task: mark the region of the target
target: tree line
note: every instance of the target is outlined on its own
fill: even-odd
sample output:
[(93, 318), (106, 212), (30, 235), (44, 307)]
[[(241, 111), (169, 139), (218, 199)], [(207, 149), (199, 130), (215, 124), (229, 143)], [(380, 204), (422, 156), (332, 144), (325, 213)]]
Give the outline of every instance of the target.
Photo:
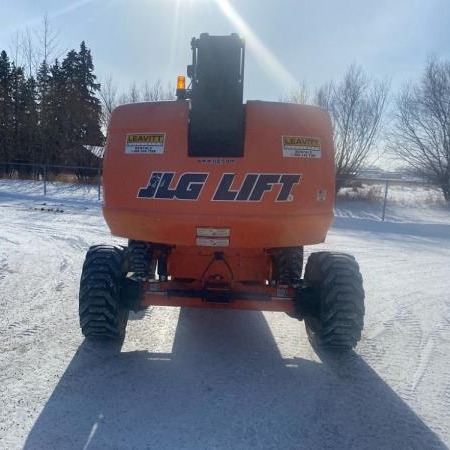
[[(102, 84), (97, 82), (91, 52), (83, 41), (78, 51), (71, 49), (61, 61), (57, 58), (49, 63), (54, 38), (44, 18), (42, 60), (38, 64), (28, 33), (23, 41), (25, 61), (22, 65), (10, 60), (5, 50), (0, 53), (0, 162), (98, 167), (102, 161), (86, 148), (104, 145), (104, 135), (112, 110), (119, 104), (143, 101), (172, 100), (174, 91), (169, 85), (166, 89), (159, 80), (152, 87), (146, 83), (139, 87), (134, 82), (126, 93), (119, 94), (111, 77), (107, 77)], [(426, 65), (420, 79), (407, 85), (389, 102), (389, 80), (374, 80), (357, 65), (351, 65), (340, 81), (331, 81), (320, 87), (312, 97), (305, 84), (291, 92), (283, 101), (318, 105), (329, 111), (332, 120), (336, 157), (337, 189), (341, 187), (344, 180), (355, 177), (376, 152), (395, 155), (417, 174), (427, 179), (441, 189), (445, 199), (450, 202), (450, 62), (431, 59)], [(37, 165), (34, 176), (39, 176), (39, 169)]]
[(357, 65), (350, 66), (340, 81), (326, 83), (317, 90), (314, 96), (310, 95), (306, 85), (302, 85), (282, 100), (296, 103), (313, 104), (323, 107), (330, 113), (333, 127), (336, 168), (336, 186), (338, 190), (349, 179), (356, 176), (374, 155), (394, 156), (405, 164), (411, 173), (421, 177), (440, 189), (446, 201), (450, 203), (450, 61), (432, 58), (427, 63), (420, 78), (416, 81), (405, 85), (389, 103), (388, 98), (390, 84), (388, 80), (375, 80), (369, 76)]
[(86, 150), (86, 145), (103, 145), (104, 139), (100, 124), (102, 109), (98, 94), (100, 86), (96, 81), (91, 53), (84, 42), (81, 42), (79, 50), (70, 50), (61, 62), (57, 59), (51, 65), (44, 59), (34, 74), (25, 75), (25, 67), (10, 61), (7, 52), (3, 50), (0, 54), (0, 161), (21, 163), (85, 166), (98, 166), (97, 158), (90, 152)]

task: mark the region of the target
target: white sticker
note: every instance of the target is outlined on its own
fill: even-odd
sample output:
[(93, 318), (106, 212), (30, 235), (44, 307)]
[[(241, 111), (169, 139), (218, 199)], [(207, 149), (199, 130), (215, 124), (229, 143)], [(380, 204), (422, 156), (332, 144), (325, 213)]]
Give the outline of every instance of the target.
[(164, 152), (165, 133), (135, 133), (131, 134), (126, 134), (126, 140), (125, 153), (128, 154), (163, 154)]
[(317, 159), (321, 158), (321, 142), (319, 138), (302, 136), (282, 136), (283, 156), (285, 157), (289, 157), (308, 158)]
[(230, 229), (228, 228), (210, 228), (198, 227), (197, 230), (197, 237), (230, 237)]
[(229, 239), (223, 238), (211, 238), (197, 237), (196, 240), (196, 244), (197, 246), (218, 247), (228, 247), (229, 245)]

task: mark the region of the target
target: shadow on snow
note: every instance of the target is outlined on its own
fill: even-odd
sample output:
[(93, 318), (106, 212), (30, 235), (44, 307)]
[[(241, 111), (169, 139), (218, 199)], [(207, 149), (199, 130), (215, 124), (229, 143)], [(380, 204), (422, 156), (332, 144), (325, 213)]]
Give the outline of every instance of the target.
[(172, 353), (163, 354), (144, 351), (120, 352), (120, 348), (109, 344), (96, 344), (85, 341), (79, 348), (41, 413), (27, 439), (25, 449), (48, 448), (252, 448), (394, 448), (424, 449), (446, 448), (444, 444), (374, 371), (356, 354), (333, 356), (320, 355), (322, 363), (299, 358), (283, 360), (263, 315), (258, 312), (195, 310), (181, 309)]

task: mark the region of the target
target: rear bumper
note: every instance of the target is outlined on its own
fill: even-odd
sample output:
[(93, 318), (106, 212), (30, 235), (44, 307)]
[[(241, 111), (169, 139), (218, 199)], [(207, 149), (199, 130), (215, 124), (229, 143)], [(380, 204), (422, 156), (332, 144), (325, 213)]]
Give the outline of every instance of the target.
[(332, 213), (315, 213), (298, 215), (272, 216), (237, 216), (169, 214), (160, 215), (153, 212), (144, 212), (124, 209), (112, 208), (105, 206), (103, 210), (103, 214), (112, 234), (125, 238), (173, 245), (196, 246), (197, 227), (206, 227), (229, 228), (230, 232), (229, 248), (260, 248), (283, 247), (318, 244), (324, 241), (333, 219)]
[(229, 291), (215, 292), (202, 288), (200, 283), (178, 283), (170, 282), (150, 282), (144, 283), (138, 309), (144, 309), (150, 306), (165, 306), (188, 307), (216, 309), (251, 310), (264, 311), (275, 311), (295, 314), (294, 292), (293, 288), (283, 287), (255, 286), (246, 286), (240, 285)]

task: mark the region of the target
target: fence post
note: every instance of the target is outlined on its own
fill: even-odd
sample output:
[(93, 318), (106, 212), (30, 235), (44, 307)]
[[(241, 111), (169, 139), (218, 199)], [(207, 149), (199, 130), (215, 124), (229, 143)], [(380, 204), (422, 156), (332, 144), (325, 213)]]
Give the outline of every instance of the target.
[(44, 165), (44, 196), (46, 196), (47, 192), (47, 165)]
[(98, 171), (98, 200), (102, 199), (101, 198), (101, 169), (99, 166)]
[(383, 207), (382, 216), (382, 222), (386, 221), (385, 220), (385, 218), (387, 199), (388, 193), (389, 181), (390, 180), (386, 179), (385, 184), (385, 191)]

